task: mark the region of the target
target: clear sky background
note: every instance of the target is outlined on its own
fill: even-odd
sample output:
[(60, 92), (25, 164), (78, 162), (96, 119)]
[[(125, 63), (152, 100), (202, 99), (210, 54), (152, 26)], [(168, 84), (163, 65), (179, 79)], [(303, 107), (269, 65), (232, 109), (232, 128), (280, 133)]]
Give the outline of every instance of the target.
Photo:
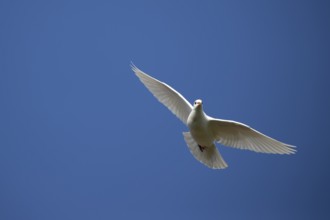
[[(329, 219), (330, 213), (330, 159), (329, 133), (330, 91), (329, 85), (330, 63), (330, 2), (325, 0), (182, 1), (110, 1), (77, 1), (73, 0), (39, 1), (27, 1), (1, 0), (0, 5), (0, 220), (133, 219)], [(188, 129), (149, 93), (129, 68), (130, 61), (149, 74), (167, 83), (179, 91), (191, 102), (198, 98), (203, 98), (204, 110), (211, 116), (243, 122), (270, 136), (298, 147), (298, 154), (289, 156), (261, 154), (219, 146), (220, 151), (229, 165), (227, 170), (211, 170), (194, 159), (185, 144), (182, 133)]]

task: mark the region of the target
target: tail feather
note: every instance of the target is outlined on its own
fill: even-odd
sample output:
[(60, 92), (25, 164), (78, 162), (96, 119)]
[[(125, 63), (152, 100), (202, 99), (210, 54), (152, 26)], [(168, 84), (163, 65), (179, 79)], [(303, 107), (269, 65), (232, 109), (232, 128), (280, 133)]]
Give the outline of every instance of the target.
[(196, 159), (202, 163), (210, 168), (215, 169), (223, 169), (227, 167), (229, 167), (228, 166), (220, 154), (218, 150), (214, 144), (210, 147), (205, 148), (205, 150), (201, 151), (200, 148), (191, 135), (190, 132), (183, 132), (184, 138), (188, 147), (190, 151)]

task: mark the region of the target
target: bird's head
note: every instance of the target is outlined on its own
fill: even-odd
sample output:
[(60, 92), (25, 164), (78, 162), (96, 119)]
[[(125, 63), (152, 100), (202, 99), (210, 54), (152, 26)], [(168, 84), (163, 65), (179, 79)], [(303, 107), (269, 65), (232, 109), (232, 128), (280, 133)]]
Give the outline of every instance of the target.
[(194, 101), (194, 108), (202, 107), (202, 100), (200, 99), (198, 99)]

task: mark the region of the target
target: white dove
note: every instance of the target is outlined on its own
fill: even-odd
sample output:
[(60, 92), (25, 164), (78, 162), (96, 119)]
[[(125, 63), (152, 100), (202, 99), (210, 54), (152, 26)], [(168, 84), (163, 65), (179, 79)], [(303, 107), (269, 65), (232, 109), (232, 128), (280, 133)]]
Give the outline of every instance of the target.
[(190, 151), (197, 160), (210, 168), (217, 169), (223, 169), (229, 167), (220, 154), (214, 143), (217, 142), (225, 146), (265, 153), (280, 154), (294, 154), (296, 151), (294, 146), (283, 143), (269, 137), (244, 124), (235, 121), (212, 118), (204, 113), (202, 106), (202, 100), (198, 99), (195, 101), (193, 106), (178, 92), (168, 85), (148, 75), (132, 64), (131, 66), (136, 75), (152, 94), (184, 123), (189, 128), (190, 132), (183, 132), (184, 138)]

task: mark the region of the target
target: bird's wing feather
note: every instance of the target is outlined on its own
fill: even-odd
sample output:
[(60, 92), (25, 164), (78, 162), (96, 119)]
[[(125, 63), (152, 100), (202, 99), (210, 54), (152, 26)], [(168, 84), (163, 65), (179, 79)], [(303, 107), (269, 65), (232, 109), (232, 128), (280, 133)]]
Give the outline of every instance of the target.
[(192, 109), (192, 105), (178, 92), (174, 89), (172, 88), (168, 85), (148, 75), (142, 71), (132, 64), (132, 69), (140, 80), (155, 97), (163, 104), (174, 114), (185, 124), (187, 124), (187, 120), (190, 113)]
[(226, 120), (215, 119), (211, 118), (209, 122), (209, 125), (215, 139), (220, 143), (226, 146), (230, 146), (235, 148), (251, 150), (257, 152), (279, 154), (292, 154), (296, 152), (295, 147), (278, 141), (267, 136), (263, 134), (244, 124), (238, 122)]

